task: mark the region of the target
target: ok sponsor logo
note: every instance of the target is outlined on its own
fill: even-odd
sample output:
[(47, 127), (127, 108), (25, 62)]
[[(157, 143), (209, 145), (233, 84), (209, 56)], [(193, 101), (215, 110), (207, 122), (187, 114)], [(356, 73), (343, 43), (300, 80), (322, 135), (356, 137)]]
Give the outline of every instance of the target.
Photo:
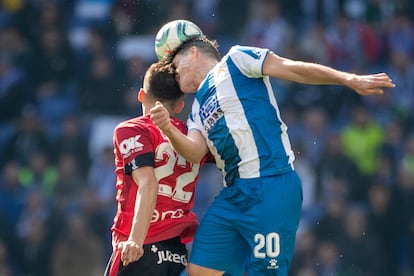
[(130, 155), (135, 152), (141, 151), (143, 148), (143, 144), (139, 142), (141, 135), (138, 135), (124, 139), (120, 144), (120, 151), (124, 158)]

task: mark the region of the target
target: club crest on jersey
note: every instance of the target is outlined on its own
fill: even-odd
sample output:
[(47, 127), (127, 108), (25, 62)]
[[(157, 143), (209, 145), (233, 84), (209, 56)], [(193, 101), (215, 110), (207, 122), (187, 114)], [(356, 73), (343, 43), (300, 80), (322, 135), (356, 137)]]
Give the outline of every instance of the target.
[(215, 124), (224, 114), (220, 106), (216, 95), (215, 95), (211, 97), (200, 107), (200, 115), (203, 126), (206, 131), (209, 131)]
[(133, 153), (141, 151), (143, 148), (143, 144), (139, 142), (141, 135), (136, 135), (136, 136), (125, 139), (121, 142), (119, 148), (121, 153), (124, 157), (124, 158), (129, 156)]

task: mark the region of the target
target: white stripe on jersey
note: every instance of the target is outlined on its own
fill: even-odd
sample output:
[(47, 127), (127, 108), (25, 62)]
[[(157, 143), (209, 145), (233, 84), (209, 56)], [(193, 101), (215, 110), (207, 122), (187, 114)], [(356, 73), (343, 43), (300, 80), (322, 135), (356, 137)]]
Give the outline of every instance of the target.
[(220, 69), (216, 70), (216, 74), (214, 78), (216, 89), (217, 98), (220, 106), (223, 111), (226, 122), (236, 146), (243, 146), (243, 148), (238, 148), (239, 155), (242, 162), (238, 164), (240, 178), (254, 178), (260, 176), (260, 161), (254, 137), (243, 110), (242, 104), (240, 102), (236, 92), (231, 78), (227, 78), (223, 81), (220, 75), (222, 73), (227, 75), (229, 70), (226, 63), (222, 63)]

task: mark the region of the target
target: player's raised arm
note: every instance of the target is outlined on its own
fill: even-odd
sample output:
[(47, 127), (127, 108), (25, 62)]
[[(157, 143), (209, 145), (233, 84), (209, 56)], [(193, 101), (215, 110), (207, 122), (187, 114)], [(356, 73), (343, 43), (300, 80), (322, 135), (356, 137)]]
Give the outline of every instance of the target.
[(354, 74), (333, 69), (333, 68), (319, 64), (293, 60), (281, 57), (273, 53), (269, 53), (264, 63), (263, 73), (272, 77), (293, 81), (306, 84), (321, 84), (344, 85), (354, 90), (359, 94), (364, 96), (378, 94), (383, 94), (385, 88), (393, 88), (395, 85), (386, 73), (363, 75)]
[(169, 139), (175, 150), (188, 161), (194, 163), (199, 163), (202, 159), (208, 152), (206, 141), (200, 132), (196, 130), (189, 131), (187, 136), (183, 134), (174, 127), (171, 123), (167, 109), (158, 101), (155, 106), (150, 110), (152, 120), (162, 131)]

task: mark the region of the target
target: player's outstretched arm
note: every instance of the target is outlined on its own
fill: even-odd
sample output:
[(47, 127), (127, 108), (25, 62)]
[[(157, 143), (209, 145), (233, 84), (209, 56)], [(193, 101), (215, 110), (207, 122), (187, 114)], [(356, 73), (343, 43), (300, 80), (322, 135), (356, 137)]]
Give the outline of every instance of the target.
[(330, 67), (318, 64), (293, 60), (281, 57), (271, 52), (266, 58), (263, 69), (264, 75), (301, 83), (323, 85), (327, 84), (338, 85), (343, 85), (349, 87), (359, 94), (365, 96), (384, 93), (384, 89), (396, 87), (395, 85), (386, 73), (363, 75), (354, 74), (337, 70)]
[(155, 106), (150, 110), (152, 120), (162, 131), (168, 138), (176, 151), (188, 161), (192, 163), (199, 163), (202, 159), (209, 151), (206, 142), (204, 138), (200, 132), (196, 130), (190, 130), (186, 136), (177, 129), (171, 123), (167, 109), (158, 101)]

